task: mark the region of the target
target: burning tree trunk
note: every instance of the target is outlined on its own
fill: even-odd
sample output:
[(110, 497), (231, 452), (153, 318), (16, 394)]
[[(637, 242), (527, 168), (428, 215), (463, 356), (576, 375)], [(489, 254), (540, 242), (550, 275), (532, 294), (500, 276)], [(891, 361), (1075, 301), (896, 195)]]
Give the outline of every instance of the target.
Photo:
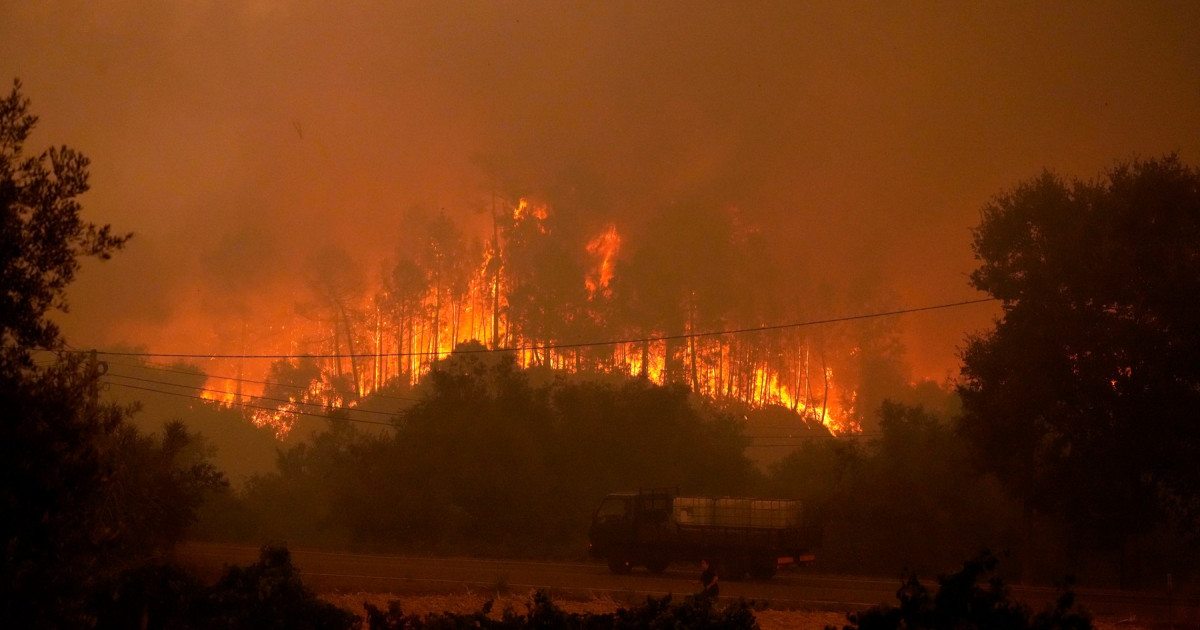
[(699, 383), (697, 365), (697, 352), (695, 332), (695, 293), (693, 290), (689, 301), (688, 318), (688, 350), (690, 357), (690, 381), (692, 392), (699, 392)]
[(499, 219), (497, 214), (496, 195), (493, 187), (492, 202), (493, 233), (492, 238), (492, 257), (488, 264), (492, 266), (492, 333), (491, 337), (493, 350), (500, 348), (499, 331), (500, 303), (500, 294), (501, 252), (499, 238)]
[[(344, 305), (338, 302), (338, 309), (342, 323), (342, 328), (345, 333), (350, 359), (353, 390), (356, 397), (360, 397), (362, 393), (358, 362), (354, 342), (354, 336), (351, 327), (351, 321)], [(335, 336), (336, 334), (336, 321), (335, 323)]]
[(361, 303), (364, 281), (360, 270), (345, 251), (334, 247), (327, 247), (312, 253), (306, 264), (306, 280), (321, 306), (332, 312), (334, 319), (334, 343), (339, 375), (341, 372), (341, 356), (338, 339), (339, 328), (344, 329), (349, 350), (356, 397), (360, 392), (360, 380), (354, 346), (353, 321), (350, 304)]
[(822, 353), (822, 373), (824, 381), (824, 389), (821, 407), (821, 416), (820, 420), (822, 424), (825, 424), (827, 415), (829, 390), (829, 374), (825, 359), (824, 353)]

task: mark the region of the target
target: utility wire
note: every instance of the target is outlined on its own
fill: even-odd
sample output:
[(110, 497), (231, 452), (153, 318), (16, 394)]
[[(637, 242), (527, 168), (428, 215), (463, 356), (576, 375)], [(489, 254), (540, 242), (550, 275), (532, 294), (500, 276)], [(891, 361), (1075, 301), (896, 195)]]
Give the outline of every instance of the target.
[[(260, 406), (247, 403), (223, 403), (188, 394), (160, 390), (117, 382), (110, 382), (109, 385), (173, 396), (192, 399), (208, 403), (215, 403), (249, 409), (260, 410), (271, 412), (280, 412), (297, 415), (323, 418), (333, 420), (344, 420), (350, 422), (395, 427), (395, 423), (349, 418), (333, 418), (327, 413), (319, 413), (300, 411), (285, 411), (272, 407)], [(363, 411), (365, 410), (345, 409), (345, 411)]]
[[(181, 384), (110, 373), (105, 375), (106, 379), (113, 377), (159, 385), (185, 388), (217, 394), (235, 396), (239, 393), (225, 390), (203, 387), (197, 387)], [(283, 404), (318, 406), (323, 406), (322, 403), (257, 396), (252, 396), (253, 400), (275, 402)], [(352, 410), (357, 412), (392, 417), (397, 414), (354, 407), (355, 408), (343, 407), (342, 409)], [(174, 392), (158, 390), (151, 390), (161, 393), (170, 394)], [(121, 383), (112, 383), (119, 385)]]
[[(109, 365), (113, 366), (152, 370), (171, 373), (195, 376), (203, 376), (207, 379), (221, 379), (236, 382), (256, 384), (299, 390), (308, 390), (307, 386), (279, 382), (275, 381), (257, 380), (239, 377), (215, 375), (199, 372), (171, 368), (166, 366), (156, 365), (147, 363), (139, 364), (108, 361)], [(415, 402), (419, 402), (421, 399), (415, 398), (372, 393), (373, 397), (382, 399)]]
[[(810, 434), (744, 434), (748, 438), (754, 440), (796, 440), (803, 441), (847, 437), (814, 431)], [(109, 373), (104, 378), (120, 378), (158, 385), (195, 389), (216, 394), (235, 395), (238, 393), (218, 389), (201, 387), (197, 388), (193, 386)], [(288, 404), (315, 406), (321, 406), (322, 403), (254, 396), (252, 400), (276, 402)], [(353, 412), (396, 417), (395, 413), (359, 408), (342, 408)], [(882, 436), (881, 431), (847, 434), (857, 438), (875, 437)], [(147, 391), (171, 395), (181, 395), (181, 393), (149, 388), (140, 388)], [(213, 401), (199, 397), (188, 395), (190, 397), (209, 402), (219, 402), (223, 404), (242, 405), (238, 402), (228, 403), (221, 401)], [(261, 409), (274, 409), (265, 407), (254, 407)], [(122, 383), (109, 383), (115, 385), (122, 386)]]
[(882, 436), (882, 432), (863, 432), (859, 433), (849, 433), (841, 435), (835, 435), (831, 433), (808, 435), (758, 435), (748, 434), (745, 436), (753, 440), (794, 440), (803, 442), (805, 441), (831, 439), (839, 439), (844, 437), (865, 438), (873, 438)]
[[(999, 298), (981, 298), (951, 303), (825, 319), (728, 330), (677, 334), (602, 341), (542, 345), (535, 348), (547, 350), (557, 350), (607, 346), (732, 335), (814, 326), (946, 309), (997, 301)], [(347, 354), (343, 353), (313, 354), (209, 354), (185, 353), (117, 352), (95, 350), (98, 355), (165, 358), (250, 359), (316, 359), (386, 357), (393, 358), (442, 356), (440, 351)], [(501, 348), (483, 349), (453, 350), (458, 354), (485, 354), (514, 351), (519, 348)]]
[[(189, 394), (168, 391), (116, 382), (109, 382), (110, 385), (142, 391), (191, 399), (198, 401), (248, 409), (328, 419), (332, 419), (329, 414), (296, 410), (285, 410), (247, 403), (214, 401)], [(843, 435), (817, 434), (806, 436), (779, 436), (745, 435), (749, 440), (791, 440), (787, 442), (761, 443), (753, 443), (745, 445), (746, 448), (784, 448), (801, 446), (805, 442), (814, 440), (845, 439), (858, 439), (878, 437), (883, 433), (873, 432), (869, 433), (856, 433)], [(350, 422), (395, 427), (394, 423), (351, 418), (338, 418)], [(369, 413), (394, 417), (394, 414), (354, 408), (349, 409), (343, 408), (343, 410), (352, 413)], [(316, 404), (287, 401), (297, 404)], [(204, 390), (206, 391), (221, 392), (221, 390)], [(167, 385), (175, 385), (168, 383), (161, 383)]]
[[(743, 436), (753, 441), (762, 440), (787, 440), (787, 442), (763, 443), (746, 444), (746, 448), (780, 448), (801, 446), (805, 442), (816, 440), (841, 439), (859, 439), (879, 437), (883, 432), (864, 432), (841, 435), (815, 433), (811, 435), (756, 435), (750, 434)], [(263, 411), (321, 418), (332, 419), (328, 412), (321, 413), (296, 410), (287, 410), (248, 403), (216, 401), (189, 394), (133, 385), (117, 382), (109, 382), (110, 385), (165, 395), (180, 397), (203, 402)], [(108, 374), (103, 378), (117, 377), (169, 386), (186, 387), (190, 386), (119, 375)], [(348, 413), (362, 413), (395, 417), (395, 414), (358, 408), (341, 408)], [(341, 418), (350, 422), (386, 426), (396, 426), (391, 422), (383, 422), (351, 418)], [(267, 400), (291, 404), (315, 406), (319, 403), (314, 403), (267, 398), (257, 398), (257, 400)], [(233, 395), (234, 392), (199, 387), (203, 391)]]

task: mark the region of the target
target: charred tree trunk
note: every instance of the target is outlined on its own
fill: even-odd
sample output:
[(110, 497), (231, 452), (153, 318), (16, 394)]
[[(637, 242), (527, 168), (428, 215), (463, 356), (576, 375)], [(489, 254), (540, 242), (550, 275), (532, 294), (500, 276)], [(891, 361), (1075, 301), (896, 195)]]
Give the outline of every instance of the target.
[(795, 414), (800, 408), (801, 395), (803, 383), (803, 379), (805, 374), (805, 363), (803, 349), (803, 343), (798, 349), (796, 371), (796, 383), (794, 392), (792, 410)]
[(810, 347), (806, 344), (805, 348), (804, 365), (804, 403), (806, 411), (808, 410), (811, 404), (812, 397), (811, 386), (811, 380), (810, 365), (811, 367)]
[(822, 404), (821, 419), (821, 423), (825, 424), (829, 402), (828, 400), (829, 394), (829, 385), (828, 370), (826, 366), (825, 357), (822, 353), (822, 372), (824, 384), (824, 390)]
[(362, 393), (358, 362), (355, 350), (353, 337), (350, 319), (343, 305), (339, 303), (338, 308), (341, 316), (342, 324), (346, 337), (350, 359), (354, 393), (356, 398), (361, 397)]
[(378, 305), (376, 305), (375, 312), (375, 363), (373, 367), (373, 379), (372, 390), (379, 389), (383, 376), (384, 362), (383, 339), (383, 330), (382, 315)]
[(342, 355), (340, 349), (340, 330), (339, 317), (335, 312), (332, 331), (333, 349), (333, 357), (335, 369), (334, 373), (339, 376), (343, 373), (342, 360)]
[(689, 317), (688, 326), (688, 349), (690, 357), (690, 378), (692, 391), (696, 393), (700, 392), (698, 380), (696, 339), (695, 334), (695, 310), (694, 306), (695, 296), (693, 291), (692, 296), (692, 305), (690, 305), (688, 313)]
[(436, 363), (439, 358), (440, 350), (440, 315), (442, 291), (440, 281), (440, 269), (435, 274), (435, 294), (433, 320), (431, 365)]
[(500, 278), (500, 247), (498, 233), (498, 217), (496, 211), (496, 195), (493, 189), (492, 200), (493, 238), (493, 251), (495, 258), (495, 263), (492, 282), (492, 350), (499, 348), (499, 300)]
[(648, 365), (649, 361), (649, 340), (644, 340), (641, 345), (641, 360), (639, 374), (640, 377), (647, 378), (649, 373)]

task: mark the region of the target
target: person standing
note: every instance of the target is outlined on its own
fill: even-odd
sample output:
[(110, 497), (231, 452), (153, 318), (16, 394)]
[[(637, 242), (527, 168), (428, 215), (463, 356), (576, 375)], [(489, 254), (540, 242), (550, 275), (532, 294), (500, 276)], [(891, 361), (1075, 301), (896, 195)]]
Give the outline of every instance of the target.
[(697, 594), (698, 598), (715, 600), (719, 594), (718, 575), (716, 569), (710, 563), (708, 559), (702, 559), (700, 565), (702, 572), (699, 579), (701, 586), (701, 591)]

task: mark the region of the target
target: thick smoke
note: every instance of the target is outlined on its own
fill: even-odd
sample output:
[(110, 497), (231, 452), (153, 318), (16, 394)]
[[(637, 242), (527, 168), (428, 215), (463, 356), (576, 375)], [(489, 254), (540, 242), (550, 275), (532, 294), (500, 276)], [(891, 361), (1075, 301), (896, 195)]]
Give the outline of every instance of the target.
[[(93, 191), (83, 200), (88, 217), (137, 234), (128, 252), (102, 266), (88, 266), (74, 291), (66, 331), (78, 347), (127, 342), (166, 352), (236, 352), (256, 346), (244, 331), (264, 317), (291, 317), (304, 292), (304, 260), (327, 244), (349, 251), (370, 274), (404, 242), (413, 207), (446, 214), (486, 238), (492, 197), (532, 196), (582, 217), (580, 229), (599, 232), (611, 222), (632, 239), (669, 246), (676, 234), (648, 234), (645, 218), (682, 204), (722, 208), (758, 229), (777, 262), (759, 280), (834, 292), (844, 304), (855, 290), (882, 297), (886, 307), (922, 306), (977, 297), (964, 282), (972, 264), (968, 233), (988, 197), (1045, 167), (1085, 177), (1121, 158), (1176, 150), (1191, 164), (1200, 159), (1200, 9), (1194, 4), (964, 5), (764, 2), (746, 3), (383, 3), (367, 7), (324, 2), (151, 3), (114, 1), (7, 4), (0, 8), (0, 55), (9, 73), (20, 77), (42, 121), (31, 147), (67, 143), (93, 158)], [(974, 308), (907, 318), (905, 342), (918, 375), (941, 379), (957, 365), (953, 350), (967, 330), (987, 325), (992, 309)], [(788, 319), (842, 315), (798, 311)]]

